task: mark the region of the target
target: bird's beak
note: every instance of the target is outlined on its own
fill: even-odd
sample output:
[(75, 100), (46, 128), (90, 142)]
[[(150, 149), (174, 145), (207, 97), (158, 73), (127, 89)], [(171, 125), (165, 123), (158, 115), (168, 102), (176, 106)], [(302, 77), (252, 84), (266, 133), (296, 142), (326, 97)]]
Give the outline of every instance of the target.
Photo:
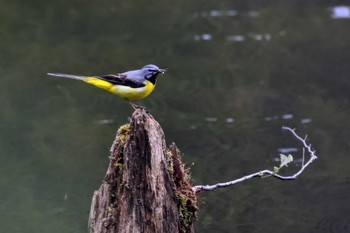
[(165, 69), (159, 69), (159, 73), (163, 74), (168, 70)]

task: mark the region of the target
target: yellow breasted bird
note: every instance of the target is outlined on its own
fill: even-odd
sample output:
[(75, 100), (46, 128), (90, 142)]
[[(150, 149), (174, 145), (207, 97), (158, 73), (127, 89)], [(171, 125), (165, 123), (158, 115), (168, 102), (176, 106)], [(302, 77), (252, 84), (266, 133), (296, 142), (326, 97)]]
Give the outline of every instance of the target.
[(156, 84), (157, 75), (161, 73), (162, 74), (167, 70), (161, 69), (155, 65), (150, 64), (141, 68), (141, 69), (129, 71), (121, 73), (98, 76), (84, 76), (67, 74), (55, 73), (48, 73), (48, 75), (58, 77), (68, 78), (73, 79), (80, 80), (93, 85), (99, 88), (103, 89), (119, 96), (129, 102), (134, 109), (140, 107), (130, 102), (130, 101), (144, 98), (148, 96), (155, 88)]

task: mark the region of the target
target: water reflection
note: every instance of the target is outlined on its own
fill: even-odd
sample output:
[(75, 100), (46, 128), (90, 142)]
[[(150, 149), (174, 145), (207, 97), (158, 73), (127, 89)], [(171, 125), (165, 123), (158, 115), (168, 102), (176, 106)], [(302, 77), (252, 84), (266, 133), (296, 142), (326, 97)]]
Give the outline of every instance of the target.
[[(233, 42), (242, 42), (248, 39), (251, 39), (257, 41), (270, 41), (272, 37), (271, 34), (268, 33), (264, 34), (259, 34), (249, 33), (249, 35), (248, 36), (242, 35), (230, 35), (226, 36), (226, 41)], [(208, 33), (203, 33), (205, 34), (200, 34), (194, 35), (194, 40), (197, 41), (208, 41), (213, 40), (213, 35)]]
[(334, 19), (349, 19), (350, 17), (350, 7), (348, 6), (336, 6), (331, 8), (332, 13), (331, 17)]
[[(239, 11), (231, 9), (232, 10), (214, 10), (198, 12), (193, 13), (193, 18), (200, 18), (200, 17), (204, 18), (211, 17), (215, 18), (226, 17), (242, 16), (247, 16), (252, 18), (256, 18), (260, 16), (259, 12), (254, 10), (246, 11)], [(331, 17), (334, 19), (343, 19), (350, 18), (350, 6), (341, 5), (339, 6), (335, 6), (331, 8), (331, 13), (332, 11)]]
[(102, 119), (100, 120), (96, 120), (95, 123), (98, 124), (102, 125), (109, 124), (113, 124), (115, 121), (112, 119)]
[(199, 35), (195, 35), (194, 37), (194, 40), (198, 41), (200, 40), (207, 41), (212, 40), (212, 35), (207, 33)]
[(310, 118), (302, 118), (300, 122), (303, 124), (307, 124), (312, 122), (312, 119)]
[[(280, 116), (276, 115), (274, 116), (270, 116), (264, 117), (264, 120), (267, 121), (273, 121), (281, 119), (284, 120), (289, 120), (294, 118), (294, 114), (289, 113), (287, 114), (283, 114)], [(304, 117), (299, 120), (301, 124), (308, 124), (312, 122), (312, 118), (308, 117)]]
[(207, 117), (204, 119), (208, 122), (217, 122), (218, 120), (218, 118), (214, 117)]
[(283, 148), (278, 148), (278, 152), (281, 153), (286, 154), (294, 152), (298, 152), (299, 150), (298, 148), (294, 147), (287, 147)]
[[(290, 113), (286, 113), (286, 114), (277, 115), (273, 116), (268, 116), (263, 118), (258, 122), (263, 123), (263, 122), (280, 121), (282, 126), (283, 125), (288, 125), (293, 119), (298, 122), (302, 124), (308, 124), (312, 122), (312, 119), (309, 117), (300, 118), (298, 117), (296, 118), (294, 114)], [(243, 118), (239, 119), (231, 117), (223, 117), (223, 118), (211, 116), (208, 116), (204, 118), (205, 122), (210, 124), (215, 123), (222, 124), (220, 123), (225, 123), (228, 125), (235, 123), (239, 125), (240, 124), (255, 120), (257, 119), (247, 118)], [(200, 126), (203, 126), (203, 122), (204, 123), (202, 119), (193, 119), (191, 120), (187, 118), (189, 117), (182, 116), (183, 120), (179, 119), (181, 125), (182, 124), (193, 120), (194, 125), (191, 125), (191, 129), (197, 129), (199, 125)], [(113, 123), (113, 121), (107, 119), (105, 120), (96, 121), (102, 124)]]
[[(197, 12), (193, 14), (193, 19), (213, 17), (211, 18), (225, 19), (225, 17), (243, 16), (247, 16), (249, 18), (256, 18), (260, 16), (260, 12), (252, 10), (243, 12), (240, 12), (236, 10), (210, 10), (212, 11), (205, 12), (205, 11), (201, 12)], [(242, 42), (248, 39), (251, 39), (257, 41), (270, 41), (272, 37), (273, 36), (269, 33), (262, 33), (264, 34), (251, 32), (247, 35), (227, 35), (226, 37), (226, 41), (231, 42)], [(201, 34), (198, 34), (194, 35), (194, 40), (197, 41), (209, 41), (215, 39), (211, 33), (205, 33)], [(284, 33), (278, 35), (280, 35), (280, 36)]]
[(230, 124), (234, 123), (235, 119), (231, 117), (229, 117), (225, 119), (226, 123)]
[(226, 40), (229, 41), (233, 41), (240, 42), (245, 40), (245, 36), (241, 35), (230, 35), (226, 37)]
[(260, 15), (258, 11), (251, 10), (249, 11), (239, 11), (231, 9), (232, 10), (214, 10), (198, 12), (193, 13), (193, 17), (196, 18), (204, 17), (202, 18), (211, 17), (217, 18), (222, 17), (232, 17), (242, 15), (254, 18), (259, 16)]

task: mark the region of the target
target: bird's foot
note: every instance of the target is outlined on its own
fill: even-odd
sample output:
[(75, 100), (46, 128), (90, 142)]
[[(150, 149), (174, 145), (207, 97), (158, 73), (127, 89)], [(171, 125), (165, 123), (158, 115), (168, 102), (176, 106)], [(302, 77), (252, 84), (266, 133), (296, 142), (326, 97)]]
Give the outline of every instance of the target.
[(138, 109), (139, 107), (140, 109), (140, 106), (133, 103), (129, 101), (129, 103), (134, 110)]
[(139, 105), (137, 105), (129, 101), (128, 101), (131, 106), (134, 110), (141, 109), (147, 112), (149, 112), (147, 108)]

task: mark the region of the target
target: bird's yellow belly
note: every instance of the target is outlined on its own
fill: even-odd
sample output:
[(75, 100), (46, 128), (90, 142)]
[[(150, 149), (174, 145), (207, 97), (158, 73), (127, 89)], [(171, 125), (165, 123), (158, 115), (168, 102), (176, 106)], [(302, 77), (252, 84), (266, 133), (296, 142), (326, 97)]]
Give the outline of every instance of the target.
[(148, 96), (153, 90), (155, 86), (151, 82), (147, 82), (146, 86), (138, 88), (133, 88), (126, 86), (118, 85), (114, 85), (110, 92), (119, 96), (125, 99), (130, 100), (135, 100), (144, 98)]
[(145, 98), (147, 96), (152, 92), (155, 86), (155, 85), (148, 81), (147, 82), (146, 86), (138, 88), (132, 88), (127, 86), (119, 85), (114, 85), (106, 81), (93, 77), (87, 77), (85, 81), (86, 82), (100, 88), (110, 92), (128, 100), (133, 100)]
[(114, 85), (112, 89), (111, 90), (112, 93), (118, 95), (123, 98), (129, 100), (133, 100), (145, 98), (147, 96), (152, 92), (155, 86), (151, 82), (147, 82), (146, 86), (137, 88), (133, 88), (125, 86), (119, 85)]

